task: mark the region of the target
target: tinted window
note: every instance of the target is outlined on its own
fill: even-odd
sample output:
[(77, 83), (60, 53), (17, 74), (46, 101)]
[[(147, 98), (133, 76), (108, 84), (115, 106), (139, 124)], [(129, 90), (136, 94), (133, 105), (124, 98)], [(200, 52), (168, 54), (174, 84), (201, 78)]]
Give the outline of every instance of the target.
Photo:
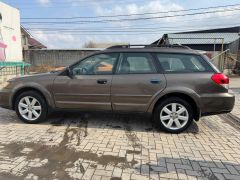
[(149, 53), (123, 53), (121, 57), (120, 64), (118, 71), (118, 73), (123, 74), (132, 74), (136, 73), (137, 74), (142, 73), (146, 74), (147, 73), (155, 73), (156, 71), (152, 57)]
[(101, 54), (93, 56), (90, 57), (81, 61), (77, 64), (73, 66), (72, 70), (73, 70), (74, 75), (97, 75), (112, 74), (114, 65), (115, 65), (118, 55), (117, 53), (113, 53), (109, 54)]
[(213, 71), (209, 64), (200, 56), (196, 55), (175, 54), (157, 54), (157, 57), (162, 67), (165, 72), (211, 72)]

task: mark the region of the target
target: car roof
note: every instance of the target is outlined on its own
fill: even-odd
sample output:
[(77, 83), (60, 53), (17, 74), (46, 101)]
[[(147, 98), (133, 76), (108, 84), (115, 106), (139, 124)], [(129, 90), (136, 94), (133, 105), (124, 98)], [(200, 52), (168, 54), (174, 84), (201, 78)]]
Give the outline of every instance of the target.
[(120, 53), (121, 52), (136, 52), (140, 53), (143, 52), (147, 52), (164, 53), (170, 53), (187, 54), (194, 54), (199, 55), (201, 54), (197, 51), (192, 49), (184, 48), (167, 48), (163, 47), (165, 48), (160, 47), (154, 48), (150, 47), (152, 48), (114, 48), (106, 49), (102, 51), (100, 51), (100, 53), (104, 53), (104, 52), (108, 53), (112, 53), (116, 52)]

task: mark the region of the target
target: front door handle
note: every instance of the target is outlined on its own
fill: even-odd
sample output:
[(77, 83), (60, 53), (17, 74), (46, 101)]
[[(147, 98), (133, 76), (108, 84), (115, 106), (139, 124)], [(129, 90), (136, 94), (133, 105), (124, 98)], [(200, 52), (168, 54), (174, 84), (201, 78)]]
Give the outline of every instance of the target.
[(107, 80), (105, 79), (100, 79), (96, 81), (98, 82), (96, 83), (101, 84), (107, 84)]
[(162, 81), (158, 79), (153, 79), (149, 81), (153, 84), (158, 84)]

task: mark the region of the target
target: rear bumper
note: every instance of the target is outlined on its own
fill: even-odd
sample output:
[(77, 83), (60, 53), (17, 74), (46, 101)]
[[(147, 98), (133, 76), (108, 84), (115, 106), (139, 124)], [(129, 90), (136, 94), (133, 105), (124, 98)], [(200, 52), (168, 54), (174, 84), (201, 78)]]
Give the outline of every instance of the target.
[(7, 109), (11, 109), (12, 107), (11, 108), (10, 97), (10, 90), (6, 89), (0, 89), (0, 107), (7, 108)]
[(211, 115), (218, 114), (227, 113), (231, 112), (234, 106), (235, 101), (235, 97), (233, 93), (219, 93), (215, 94), (203, 94), (200, 99), (201, 99), (200, 102), (201, 116)]

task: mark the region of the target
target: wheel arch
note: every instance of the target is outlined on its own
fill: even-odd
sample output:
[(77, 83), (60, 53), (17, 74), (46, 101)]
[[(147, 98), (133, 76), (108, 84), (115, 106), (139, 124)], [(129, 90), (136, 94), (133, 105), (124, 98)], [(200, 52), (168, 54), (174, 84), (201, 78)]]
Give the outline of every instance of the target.
[(154, 104), (153, 104), (152, 108), (149, 109), (150, 112), (154, 113), (155, 110), (157, 106), (161, 101), (170, 97), (176, 97), (181, 98), (187, 101), (193, 108), (194, 119), (197, 121), (199, 120), (200, 116), (200, 109), (196, 101), (193, 97), (188, 94), (181, 92), (172, 92), (165, 94), (158, 98)]
[(51, 101), (49, 96), (48, 98), (48, 95), (38, 88), (29, 86), (25, 86), (27, 87), (23, 87), (16, 89), (18, 90), (15, 90), (10, 101), (13, 111), (15, 108), (15, 103), (18, 96), (24, 92), (28, 91), (32, 91), (36, 92), (42, 96), (47, 104), (47, 105), (51, 107), (52, 106), (52, 102)]

